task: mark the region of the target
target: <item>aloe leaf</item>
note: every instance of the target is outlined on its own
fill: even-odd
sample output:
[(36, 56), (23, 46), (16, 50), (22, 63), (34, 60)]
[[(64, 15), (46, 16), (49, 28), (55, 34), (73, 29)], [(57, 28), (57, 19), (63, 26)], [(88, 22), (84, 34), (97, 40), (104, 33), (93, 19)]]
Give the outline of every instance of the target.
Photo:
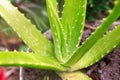
[(75, 71), (77, 72), (69, 72), (57, 73), (61, 76), (62, 80), (93, 80), (86, 75), (79, 71)]
[(63, 27), (61, 23), (58, 15), (57, 2), (56, 0), (46, 0), (47, 5), (47, 9), (50, 23), (51, 31), (52, 29), (52, 34), (54, 42), (55, 47), (54, 45), (55, 50), (55, 54), (57, 58), (60, 62), (64, 62), (63, 57), (62, 59), (62, 54), (60, 53), (62, 53), (61, 49), (63, 48), (60, 48), (65, 46), (62, 46), (62, 45), (64, 41), (63, 39), (62, 41), (63, 37), (62, 31), (63, 33), (62, 28)]
[(24, 6), (20, 6), (21, 9), (28, 13), (36, 24), (38, 29), (40, 29), (42, 32), (48, 29), (47, 25), (45, 23), (41, 17), (42, 16), (40, 16), (28, 8), (27, 8)]
[(71, 66), (73, 71), (74, 70), (75, 70), (87, 67), (93, 64), (102, 58), (106, 55), (117, 46), (120, 44), (120, 26), (117, 27), (117, 28), (110, 32), (102, 38), (97, 41), (93, 46), (93, 48), (92, 46), (90, 50), (89, 48), (89, 50), (76, 64)]
[(91, 48), (91, 46), (95, 45), (93, 44), (95, 43), (103, 36), (105, 32), (110, 26), (120, 15), (120, 0), (118, 0), (115, 6), (112, 11), (109, 15), (105, 20), (98, 28), (84, 43), (75, 51), (73, 57), (72, 55), (71, 59), (65, 64), (68, 65), (75, 63)]
[(78, 48), (79, 44), (83, 30), (85, 20), (86, 10), (86, 0), (65, 0), (64, 9), (62, 13), (63, 13), (62, 15), (62, 19), (61, 21), (64, 26), (65, 31), (67, 36), (67, 42), (69, 42), (65, 44), (69, 45), (66, 47), (70, 47), (68, 49), (70, 52), (75, 50), (77, 46)]
[(51, 70), (64, 71), (66, 68), (60, 65), (54, 57), (48, 56), (43, 56), (45, 57), (41, 56), (37, 55), (39, 54), (35, 54), (27, 52), (0, 52), (0, 65), (3, 66), (20, 66), (32, 68), (44, 69)]
[[(39, 53), (43, 53), (41, 55), (52, 55), (53, 51), (52, 50), (52, 45), (50, 41), (46, 39), (42, 33), (36, 29), (35, 25), (34, 25), (27, 19), (23, 16), (24, 15), (20, 13), (17, 9), (18, 8), (16, 8), (7, 0), (0, 0), (0, 14), (5, 20), (18, 34), (21, 39), (24, 40), (25, 43), (35, 52), (39, 54)], [(47, 54), (46, 53), (47, 51)]]
[(62, 13), (62, 17), (61, 21), (63, 25), (63, 28), (65, 32), (64, 31), (64, 35), (68, 35), (67, 36), (65, 39), (66, 43), (65, 41), (65, 47), (61, 47), (63, 48), (62, 50), (63, 58), (67, 60), (66, 61), (70, 58), (73, 54), (72, 54), (75, 49), (79, 46), (79, 44), (83, 30), (85, 20), (86, 10), (86, 0), (65, 0), (64, 9)]

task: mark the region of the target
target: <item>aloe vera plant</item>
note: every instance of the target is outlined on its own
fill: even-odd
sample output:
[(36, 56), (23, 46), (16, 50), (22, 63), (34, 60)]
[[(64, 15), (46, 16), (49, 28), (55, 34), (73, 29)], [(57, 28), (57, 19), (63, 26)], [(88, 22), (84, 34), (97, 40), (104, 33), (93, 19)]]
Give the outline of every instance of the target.
[(109, 15), (90, 37), (81, 45), (79, 47), (79, 44), (83, 31), (85, 19), (86, 9), (87, 0), (65, 0), (63, 12), (61, 18), (58, 14), (59, 12), (58, 7), (57, 0), (46, 0), (47, 7), (50, 24), (54, 43), (52, 43), (39, 31), (36, 28), (29, 20), (25, 18), (23, 14), (18, 11), (16, 7), (15, 7), (7, 0), (0, 0), (0, 14), (3, 19), (14, 29), (22, 40), (31, 48), (32, 52), (21, 52), (13, 51), (15, 52), (9, 51), (0, 51), (0, 65), (3, 66), (20, 66), (34, 68), (43, 69), (54, 70), (60, 75), (63, 80), (90, 80), (92, 79), (85, 75), (81, 72), (79, 70), (87, 67), (95, 63), (101, 59), (106, 55), (112, 50), (119, 45), (120, 41), (120, 25), (119, 25), (113, 30), (105, 35), (104, 34), (110, 26), (120, 15), (120, 0), (117, 0), (115, 6)]

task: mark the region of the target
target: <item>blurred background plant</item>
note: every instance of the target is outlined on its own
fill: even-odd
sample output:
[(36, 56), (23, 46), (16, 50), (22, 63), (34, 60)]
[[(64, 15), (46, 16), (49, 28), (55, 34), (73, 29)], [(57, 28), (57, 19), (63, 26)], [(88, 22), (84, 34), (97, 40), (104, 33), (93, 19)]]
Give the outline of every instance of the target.
[(107, 15), (109, 10), (113, 7), (114, 3), (115, 0), (88, 0), (87, 13), (86, 12), (87, 16), (87, 19), (93, 21), (97, 20), (95, 19), (100, 19), (106, 16)]

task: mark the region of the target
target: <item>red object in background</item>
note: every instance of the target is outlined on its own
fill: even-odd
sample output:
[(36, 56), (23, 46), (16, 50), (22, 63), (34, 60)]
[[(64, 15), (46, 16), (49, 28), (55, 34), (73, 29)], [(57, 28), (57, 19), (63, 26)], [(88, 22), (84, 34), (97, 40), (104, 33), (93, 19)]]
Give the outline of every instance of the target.
[(0, 80), (6, 80), (4, 68), (2, 67), (0, 67)]

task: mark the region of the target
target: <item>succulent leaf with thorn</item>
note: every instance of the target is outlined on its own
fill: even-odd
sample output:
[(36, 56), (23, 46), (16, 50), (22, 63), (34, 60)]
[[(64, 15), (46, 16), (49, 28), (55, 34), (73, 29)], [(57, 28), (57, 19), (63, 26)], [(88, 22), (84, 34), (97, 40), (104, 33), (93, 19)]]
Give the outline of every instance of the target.
[(0, 50), (0, 65), (5, 66), (19, 66), (35, 68), (41, 69), (54, 70), (60, 75), (63, 80), (90, 80), (92, 79), (79, 71), (79, 69), (82, 69), (87, 67), (97, 62), (101, 59), (117, 46), (119, 45), (120, 41), (120, 35), (119, 37), (120, 31), (120, 25), (118, 25), (115, 29), (108, 33), (104, 36), (104, 34), (110, 26), (120, 15), (120, 0), (117, 0), (117, 2), (115, 6), (109, 15), (99, 27), (92, 34), (83, 44), (79, 46), (79, 42), (80, 42), (83, 31), (85, 19), (86, 9), (87, 0), (65, 0), (63, 12), (61, 17), (59, 17), (58, 13), (57, 0), (46, 0), (47, 7), (50, 24), (54, 43), (53, 45), (40, 31), (39, 32), (36, 28), (29, 20), (25, 18), (23, 14), (18, 11), (8, 0), (1, 0), (0, 3), (0, 14), (3, 19), (14, 29), (22, 40), (31, 48), (33, 52), (21, 52), (13, 51), (15, 52), (8, 51), (4, 52)]

